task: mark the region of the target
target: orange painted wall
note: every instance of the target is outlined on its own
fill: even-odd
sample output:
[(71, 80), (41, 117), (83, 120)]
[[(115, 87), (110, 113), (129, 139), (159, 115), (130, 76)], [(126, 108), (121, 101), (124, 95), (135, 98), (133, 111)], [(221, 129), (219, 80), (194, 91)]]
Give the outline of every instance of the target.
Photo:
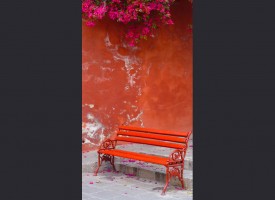
[(175, 25), (162, 27), (158, 30), (155, 38), (151, 38), (146, 41), (142, 41), (135, 47), (127, 47), (121, 37), (122, 31), (125, 27), (122, 25), (106, 19), (98, 23), (95, 27), (91, 28), (82, 23), (82, 132), (85, 143), (83, 145), (83, 151), (90, 150), (96, 148), (101, 141), (108, 137), (112, 137), (118, 126), (122, 124), (140, 126), (151, 128), (184, 131), (188, 131), (192, 129), (192, 114), (193, 64), (193, 39), (190, 30), (190, 26), (192, 23), (192, 4), (187, 0), (177, 0), (172, 7), (172, 17), (175, 23)]

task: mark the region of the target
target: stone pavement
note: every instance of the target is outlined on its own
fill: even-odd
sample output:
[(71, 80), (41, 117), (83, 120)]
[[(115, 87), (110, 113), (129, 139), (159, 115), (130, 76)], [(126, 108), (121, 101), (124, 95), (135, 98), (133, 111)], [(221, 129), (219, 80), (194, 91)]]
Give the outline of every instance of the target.
[[(87, 153), (83, 153), (82, 160), (82, 200), (118, 200), (116, 199), (122, 200), (131, 199), (136, 200), (140, 199), (145, 200), (169, 199), (193, 200), (193, 142), (191, 138), (185, 160), (184, 181), (186, 190), (181, 190), (180, 183), (176, 178), (172, 179), (169, 185), (165, 196), (160, 195), (165, 183), (165, 167), (148, 163), (116, 157), (115, 161), (115, 165), (118, 172), (114, 172), (108, 162), (104, 162), (99, 171), (98, 176), (93, 176), (93, 173), (97, 166), (97, 151), (92, 151)], [(171, 149), (160, 147), (153, 147), (148, 145), (136, 144), (128, 144), (124, 145), (120, 145), (115, 148), (122, 149), (141, 153), (145, 152), (148, 154), (158, 155), (167, 157), (171, 153)]]
[(161, 199), (168, 200), (193, 200), (193, 195), (192, 191), (182, 190), (178, 187), (173, 186), (169, 186), (166, 192), (166, 195), (162, 196), (161, 194), (164, 184), (156, 181), (150, 181), (146, 179), (142, 179), (135, 176), (131, 176), (120, 173), (112, 172), (108, 171), (104, 171), (98, 174), (99, 175), (94, 177), (92, 173), (82, 173), (82, 200), (157, 200)]
[[(116, 157), (115, 160), (115, 165), (117, 170), (125, 174), (133, 174), (141, 178), (152, 179), (150, 180), (156, 181), (165, 182), (165, 178), (166, 174), (164, 166), (138, 161)], [(148, 145), (136, 144), (125, 144), (123, 145), (119, 145), (115, 148), (119, 149), (123, 149), (135, 152), (143, 153), (162, 156), (168, 157), (172, 150), (172, 149), (161, 147), (157, 147)], [(189, 190), (193, 190), (193, 144), (192, 139), (189, 142), (189, 147), (187, 151), (187, 154), (185, 158), (184, 173), (184, 177), (185, 189)], [(82, 173), (90, 173), (94, 172), (97, 167), (97, 151), (92, 151), (87, 153), (83, 153), (82, 160)], [(103, 170), (107, 170), (112, 169), (108, 162), (104, 162), (99, 171), (99, 174)], [(180, 185), (180, 182), (175, 178), (171, 179), (172, 184)]]

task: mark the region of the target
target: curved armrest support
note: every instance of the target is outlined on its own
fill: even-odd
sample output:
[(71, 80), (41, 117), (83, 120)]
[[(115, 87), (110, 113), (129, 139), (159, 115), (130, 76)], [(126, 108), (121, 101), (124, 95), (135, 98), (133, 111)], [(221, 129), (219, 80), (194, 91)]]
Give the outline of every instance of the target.
[(168, 163), (173, 164), (182, 163), (184, 161), (185, 153), (185, 149), (177, 149), (173, 151), (169, 156), (169, 158)]
[(106, 139), (105, 142), (104, 140), (100, 146), (99, 150), (106, 149), (115, 149), (116, 144), (116, 140)]

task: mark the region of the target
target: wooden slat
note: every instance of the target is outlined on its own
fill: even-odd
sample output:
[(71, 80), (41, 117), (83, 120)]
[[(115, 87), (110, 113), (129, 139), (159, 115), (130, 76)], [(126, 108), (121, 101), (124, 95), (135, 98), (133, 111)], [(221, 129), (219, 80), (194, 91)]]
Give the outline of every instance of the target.
[(130, 131), (121, 131), (116, 134), (118, 135), (132, 136), (136, 137), (145, 138), (161, 140), (166, 141), (170, 141), (175, 142), (184, 143), (186, 142), (186, 138), (182, 137), (169, 136), (165, 135), (156, 134), (146, 133)]
[(174, 143), (165, 142), (161, 141), (147, 139), (143, 139), (130, 137), (123, 137), (120, 136), (116, 137), (116, 140), (121, 141), (136, 143), (152, 145), (164, 147), (179, 149), (184, 148), (185, 146), (184, 144)]
[(167, 157), (163, 157), (152, 155), (143, 154), (139, 153), (126, 151), (122, 150), (112, 149), (111, 150), (107, 149), (105, 150), (101, 150), (98, 152), (102, 153), (117, 156), (131, 159), (143, 161), (152, 163), (157, 164), (166, 165), (169, 158)]
[(153, 133), (166, 135), (179, 136), (183, 137), (187, 137), (189, 133), (187, 132), (183, 132), (169, 131), (163, 130), (151, 129), (136, 127), (125, 126), (121, 126), (120, 125), (119, 130), (134, 131), (142, 132)]

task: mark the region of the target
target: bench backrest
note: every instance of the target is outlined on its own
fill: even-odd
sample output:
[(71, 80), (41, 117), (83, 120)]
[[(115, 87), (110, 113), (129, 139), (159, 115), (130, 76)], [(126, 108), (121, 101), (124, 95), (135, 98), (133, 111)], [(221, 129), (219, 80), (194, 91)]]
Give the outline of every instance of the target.
[(124, 126), (120, 126), (116, 136), (115, 140), (120, 141), (135, 143), (151, 145), (155, 146), (168, 147), (168, 148), (181, 149), (186, 147), (190, 136), (192, 131), (188, 132), (182, 132), (168, 131), (152, 129), (142, 128), (138, 127)]

